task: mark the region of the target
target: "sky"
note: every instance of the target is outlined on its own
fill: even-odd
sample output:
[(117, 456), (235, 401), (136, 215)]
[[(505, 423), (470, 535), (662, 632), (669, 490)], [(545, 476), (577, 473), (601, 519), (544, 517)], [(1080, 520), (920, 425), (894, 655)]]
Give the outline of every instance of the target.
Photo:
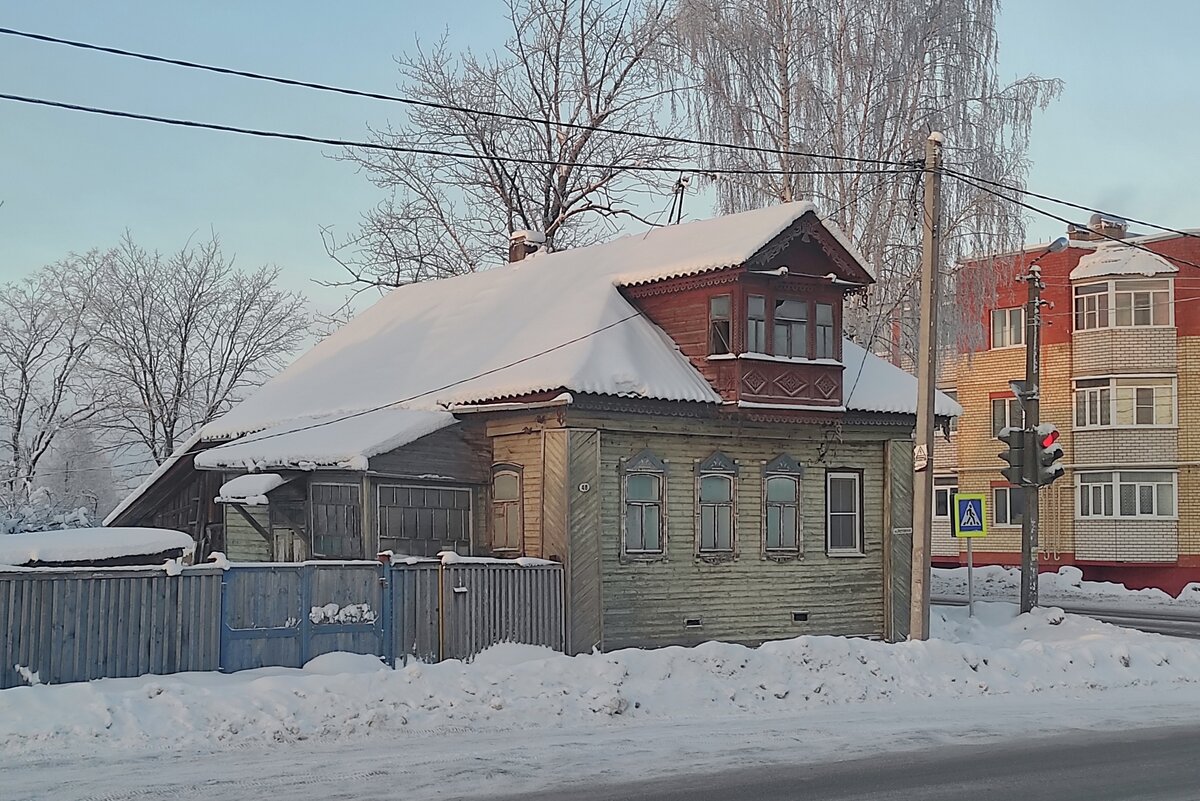
[[(161, 126), (0, 102), (0, 282), (14, 280), (73, 252), (113, 245), (126, 229), (144, 246), (168, 251), (215, 231), (242, 267), (279, 264), (287, 287), (307, 291), (325, 309), (337, 305), (342, 291), (320, 288), (313, 281), (336, 279), (338, 269), (323, 250), (320, 233), (323, 225), (343, 234), (353, 231), (361, 214), (384, 195), (351, 165), (334, 159), (336, 148)], [(1200, 195), (1190, 191), (1200, 170), (1200, 149), (1193, 145), (1200, 109), (1200, 59), (1194, 40), (1200, 5), (1187, 0), (1149, 0), (1136, 6), (1101, 0), (1007, 0), (1000, 21), (1000, 73), (1007, 80), (1031, 73), (1065, 80), (1063, 96), (1033, 122), (1029, 188), (1174, 227), (1200, 227)], [(395, 55), (447, 32), (454, 47), (490, 48), (501, 44), (507, 27), (499, 0), (440, 0), (436, 3), (365, 1), (345, 5), (309, 0), (208, 0), (204, 3), (127, 0), (104, 3), (0, 0), (0, 26), (237, 68), (380, 92), (396, 91)], [(169, 116), (349, 139), (364, 139), (367, 128), (401, 118), (402, 106), (202, 73), (0, 36), (0, 92)], [(1062, 232), (1059, 222), (1031, 220), (1030, 241), (1051, 239)]]

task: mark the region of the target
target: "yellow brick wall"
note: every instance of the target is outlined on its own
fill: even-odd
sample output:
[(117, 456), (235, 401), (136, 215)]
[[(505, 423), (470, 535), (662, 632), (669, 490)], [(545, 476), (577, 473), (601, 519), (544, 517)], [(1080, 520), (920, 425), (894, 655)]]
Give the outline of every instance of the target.
[(1179, 551), (1181, 556), (1200, 556), (1200, 469), (1186, 464), (1200, 462), (1200, 337), (1179, 337), (1178, 342), (1178, 431), (1177, 436), (1179, 461), (1185, 464), (1179, 470)]

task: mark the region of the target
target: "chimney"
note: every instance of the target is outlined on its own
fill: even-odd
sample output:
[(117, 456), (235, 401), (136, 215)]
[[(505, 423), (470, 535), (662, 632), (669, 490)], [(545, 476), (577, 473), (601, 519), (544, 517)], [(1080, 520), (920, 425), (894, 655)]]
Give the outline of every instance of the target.
[(1126, 220), (1115, 216), (1096, 213), (1091, 216), (1087, 227), (1072, 224), (1068, 225), (1068, 239), (1075, 241), (1089, 241), (1123, 239), (1128, 235), (1128, 224)]
[(538, 251), (545, 244), (545, 235), (541, 232), (522, 230), (512, 232), (509, 236), (510, 244), (508, 262), (513, 263), (521, 261), (529, 255)]

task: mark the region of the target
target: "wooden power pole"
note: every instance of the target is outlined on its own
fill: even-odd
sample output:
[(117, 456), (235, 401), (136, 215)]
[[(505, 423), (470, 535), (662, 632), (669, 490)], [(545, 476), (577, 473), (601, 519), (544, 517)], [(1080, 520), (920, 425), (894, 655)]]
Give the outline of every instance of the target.
[(943, 136), (935, 131), (928, 137), (925, 148), (923, 234), (921, 281), (917, 408), (914, 453), (912, 574), (909, 638), (923, 640), (929, 637), (933, 495), (933, 460), (938, 331), (937, 315), (940, 290), (940, 203)]

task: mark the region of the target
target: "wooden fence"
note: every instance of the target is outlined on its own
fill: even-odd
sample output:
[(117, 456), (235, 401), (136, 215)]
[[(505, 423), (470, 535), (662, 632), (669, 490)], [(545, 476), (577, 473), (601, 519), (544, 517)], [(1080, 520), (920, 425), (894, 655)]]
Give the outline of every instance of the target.
[(468, 659), (494, 643), (508, 641), (544, 645), (561, 651), (564, 647), (563, 572), (559, 565), (524, 566), (494, 560), (445, 564), (433, 560), (387, 566), (372, 562), (233, 565), (223, 570), (213, 566), (189, 567), (174, 576), (159, 568), (0, 571), (0, 689), (23, 685), (34, 672), (41, 682), (54, 683), (194, 670), (234, 671), (265, 666), (299, 667), (320, 654), (338, 650), (376, 655), (393, 665), (408, 660)]

